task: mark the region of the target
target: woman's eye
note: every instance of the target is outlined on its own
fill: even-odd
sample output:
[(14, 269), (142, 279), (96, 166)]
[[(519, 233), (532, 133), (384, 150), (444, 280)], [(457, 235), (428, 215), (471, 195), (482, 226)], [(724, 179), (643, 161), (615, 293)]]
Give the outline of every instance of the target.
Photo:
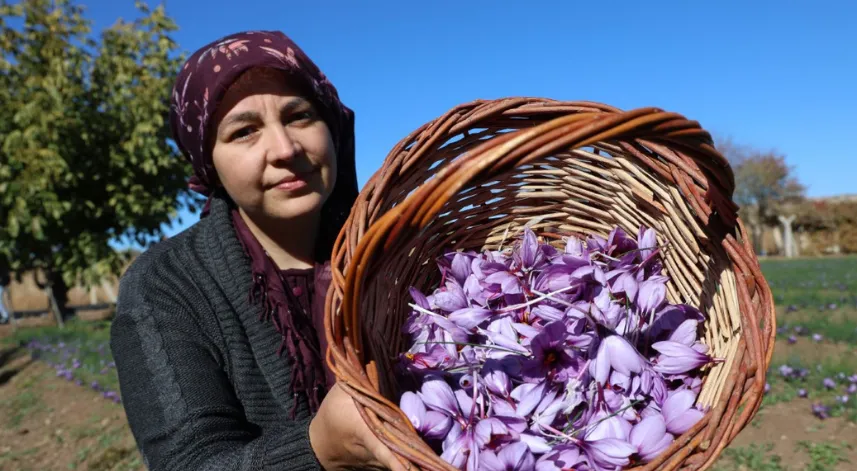
[(298, 112), (294, 113), (288, 117), (287, 122), (300, 124), (303, 123), (307, 123), (315, 120), (316, 116), (313, 111), (308, 110), (306, 111)]
[(230, 136), (230, 141), (237, 141), (244, 140), (249, 137), (255, 132), (255, 128), (251, 126), (246, 126), (234, 132)]

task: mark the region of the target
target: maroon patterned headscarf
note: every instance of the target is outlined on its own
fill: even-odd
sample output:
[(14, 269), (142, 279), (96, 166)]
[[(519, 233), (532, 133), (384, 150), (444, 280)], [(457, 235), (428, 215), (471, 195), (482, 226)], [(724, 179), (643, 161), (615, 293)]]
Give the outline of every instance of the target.
[[(320, 70), (293, 41), (281, 32), (265, 31), (235, 33), (202, 47), (187, 60), (179, 74), (172, 92), (170, 117), (173, 135), (180, 150), (193, 166), (194, 174), (190, 181), (190, 188), (210, 198), (219, 195), (229, 198), (219, 187), (211, 152), (211, 136), (216, 132), (212, 119), (225, 92), (243, 73), (252, 68), (264, 67), (282, 70), (312, 96), (305, 97), (314, 102), (331, 132), (336, 150), (337, 174), (335, 187), (321, 211), (321, 225), (315, 253), (316, 267), (328, 261), (336, 238), (349, 213), (358, 193), (354, 157), (354, 119), (352, 111), (340, 102), (337, 91)], [(250, 295), (252, 300), (264, 304), (263, 318), (272, 319), (283, 340), (278, 355), (287, 350), (292, 363), (292, 393), (306, 395), (312, 411), (316, 410), (325, 390), (325, 373), (323, 369), (323, 349), (319, 342), (321, 333), (308, 314), (299, 309), (290, 309), (291, 291), (284, 286), (279, 270), (250, 231), (236, 209), (232, 209), (232, 217), (238, 237), (251, 260), (254, 284)], [(322, 300), (327, 286), (317, 286), (325, 280), (316, 273), (316, 300)], [(313, 312), (324, 307), (314, 301)], [(201, 216), (207, 216), (207, 204)]]

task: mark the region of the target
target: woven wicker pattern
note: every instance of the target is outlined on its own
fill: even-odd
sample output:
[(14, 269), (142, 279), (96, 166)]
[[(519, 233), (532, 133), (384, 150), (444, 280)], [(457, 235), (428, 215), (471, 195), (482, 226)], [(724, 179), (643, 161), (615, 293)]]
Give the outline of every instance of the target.
[(397, 354), (407, 347), (400, 329), (410, 309), (409, 285), (427, 291), (439, 282), (435, 260), (446, 249), (496, 249), (528, 225), (539, 235), (563, 248), (563, 235), (606, 235), (617, 225), (633, 235), (641, 224), (656, 228), (663, 253), (670, 302), (692, 304), (707, 314), (704, 337), (713, 355), (727, 359), (709, 370), (698, 402), (711, 408), (702, 421), (678, 439), (660, 458), (638, 469), (706, 469), (759, 409), (773, 346), (775, 325), (773, 299), (731, 198), (734, 188), (733, 174), (725, 159), (713, 148), (710, 134), (680, 115), (653, 108), (624, 111), (601, 104), (529, 98), (512, 98), (493, 101), (477, 101), (457, 107), (402, 139), (362, 191), (333, 251), (333, 286), (327, 297), (326, 330), (330, 346), (326, 359), (377, 435), (405, 462), (421, 469), (451, 469), (420, 438), (397, 407), (398, 393), (391, 368)]

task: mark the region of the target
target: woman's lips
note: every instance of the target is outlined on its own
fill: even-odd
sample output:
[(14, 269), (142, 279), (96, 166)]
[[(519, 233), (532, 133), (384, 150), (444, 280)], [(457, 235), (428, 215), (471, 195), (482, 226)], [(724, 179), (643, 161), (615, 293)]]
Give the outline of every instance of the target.
[(311, 173), (306, 173), (302, 174), (299, 174), (282, 179), (279, 183), (274, 186), (275, 189), (283, 191), (293, 191), (304, 188), (308, 185), (308, 180)]

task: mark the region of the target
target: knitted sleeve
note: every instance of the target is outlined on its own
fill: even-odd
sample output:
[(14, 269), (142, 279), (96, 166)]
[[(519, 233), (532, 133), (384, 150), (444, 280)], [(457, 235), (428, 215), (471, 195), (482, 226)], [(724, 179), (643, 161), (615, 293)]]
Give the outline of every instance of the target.
[(204, 335), (192, 316), (178, 308), (170, 313), (143, 303), (118, 311), (111, 328), (111, 346), (118, 372), (121, 393), (129, 424), (145, 462), (150, 471), (241, 470), (317, 470), (321, 468), (311, 448), (308, 434), (309, 418), (283, 424), (277, 428), (264, 430), (245, 420), (240, 401), (231, 385), (214, 342)]

